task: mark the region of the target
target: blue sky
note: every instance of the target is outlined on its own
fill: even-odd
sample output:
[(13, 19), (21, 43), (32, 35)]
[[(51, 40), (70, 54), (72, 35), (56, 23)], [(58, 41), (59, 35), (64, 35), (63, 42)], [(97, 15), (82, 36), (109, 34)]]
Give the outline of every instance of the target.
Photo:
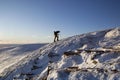
[(55, 30), (59, 30), (61, 31), (60, 36), (60, 38), (64, 38), (75, 35), (89, 32), (101, 30), (110, 28), (119, 27), (120, 25), (120, 0), (0, 0), (0, 43), (32, 43), (49, 42), (53, 42), (53, 31)]

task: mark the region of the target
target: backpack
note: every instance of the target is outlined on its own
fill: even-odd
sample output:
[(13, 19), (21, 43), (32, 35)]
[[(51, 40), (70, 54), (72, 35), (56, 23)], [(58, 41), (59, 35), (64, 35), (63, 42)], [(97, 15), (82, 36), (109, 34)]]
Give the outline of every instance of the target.
[(56, 31), (56, 33), (60, 33), (60, 31)]

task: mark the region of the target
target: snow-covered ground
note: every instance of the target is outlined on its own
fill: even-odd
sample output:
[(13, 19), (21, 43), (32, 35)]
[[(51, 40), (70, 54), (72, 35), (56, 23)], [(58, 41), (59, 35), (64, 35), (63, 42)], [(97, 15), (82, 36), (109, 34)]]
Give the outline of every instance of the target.
[(32, 44), (18, 45), (16, 45), (12, 44), (14, 45), (10, 44), (12, 45), (7, 44), (9, 45), (5, 44), (0, 44), (0, 74), (5, 70), (11, 66), (17, 63), (32, 52), (33, 51), (34, 51), (45, 45), (46, 44)]
[[(111, 29), (100, 31), (92, 32), (84, 34), (73, 36), (59, 41), (54, 43), (48, 44), (32, 52), (31, 51), (27, 52), (25, 53), (30, 55), (28, 55), (20, 58), (18, 62), (13, 65), (9, 67), (3, 72), (1, 74), (1, 80), (120, 80), (120, 28), (113, 28), (115, 29)], [(12, 51), (13, 56), (14, 55), (13, 53), (14, 49)], [(20, 49), (18, 52), (21, 51)]]

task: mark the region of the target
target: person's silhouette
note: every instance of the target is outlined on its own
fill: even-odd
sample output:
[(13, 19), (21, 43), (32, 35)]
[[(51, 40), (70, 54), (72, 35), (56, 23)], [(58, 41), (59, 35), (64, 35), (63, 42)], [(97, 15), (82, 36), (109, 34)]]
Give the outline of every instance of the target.
[(57, 34), (61, 32), (59, 31), (54, 31), (54, 42), (59, 41), (59, 34)]

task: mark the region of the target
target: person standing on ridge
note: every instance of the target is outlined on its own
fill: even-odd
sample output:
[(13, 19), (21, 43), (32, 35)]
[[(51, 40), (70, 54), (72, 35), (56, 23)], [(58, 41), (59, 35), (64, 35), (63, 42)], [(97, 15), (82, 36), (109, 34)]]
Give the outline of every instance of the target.
[(59, 35), (60, 31), (54, 31), (54, 42), (59, 41)]

